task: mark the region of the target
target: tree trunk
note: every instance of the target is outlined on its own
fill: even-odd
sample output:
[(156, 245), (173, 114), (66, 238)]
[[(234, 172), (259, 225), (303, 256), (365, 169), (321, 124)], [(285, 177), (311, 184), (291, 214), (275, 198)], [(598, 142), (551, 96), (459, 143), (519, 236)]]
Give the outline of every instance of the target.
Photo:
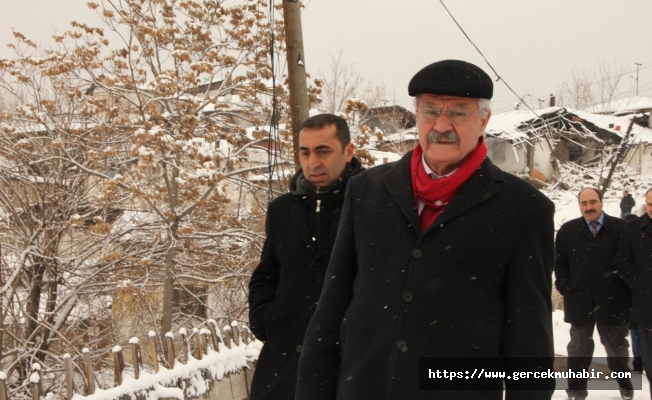
[(175, 266), (174, 259), (174, 243), (171, 237), (169, 246), (166, 252), (165, 263), (165, 274), (163, 288), (162, 315), (161, 324), (161, 329), (160, 333), (162, 342), (164, 342), (165, 334), (171, 331), (174, 288), (174, 270)]

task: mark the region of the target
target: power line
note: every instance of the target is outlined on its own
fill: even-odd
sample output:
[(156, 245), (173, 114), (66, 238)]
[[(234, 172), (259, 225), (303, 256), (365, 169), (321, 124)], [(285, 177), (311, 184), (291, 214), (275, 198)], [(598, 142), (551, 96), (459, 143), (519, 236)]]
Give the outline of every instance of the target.
[[(504, 79), (500, 77), (500, 76), (495, 69), (487, 59), (482, 52), (475, 44), (457, 21), (450, 11), (448, 9), (444, 3), (443, 0), (439, 0), (443, 7), (467, 39), (473, 46), (482, 57), (487, 64), (491, 69), (497, 78), (496, 81), (502, 80), (506, 87), (529, 109), (532, 113), (538, 117), (538, 115), (528, 104), (523, 101), (522, 97), (517, 94)], [(554, 148), (552, 139), (546, 131), (546, 138), (551, 149)]]
[[(449, 10), (443, 1), (444, 0), (438, 0), (442, 5), (453, 21), (458, 27), (463, 34), (471, 44), (481, 56), (496, 76), (496, 81), (502, 80), (505, 85), (517, 98), (528, 109), (533, 113), (538, 116), (534, 110), (524, 101), (523, 97), (519, 96), (504, 79), (500, 76), (496, 70), (487, 59), (482, 52), (478, 47), (472, 40), (458, 22)], [(608, 77), (600, 81), (593, 82), (588, 86), (592, 86), (599, 83), (603, 83), (618, 76), (622, 76), (629, 73), (635, 72), (636, 70), (631, 71), (627, 72), (610, 77)], [(563, 91), (556, 94), (560, 95), (570, 93), (570, 91)], [(645, 67), (639, 68), (642, 69), (652, 67), (652, 64)]]

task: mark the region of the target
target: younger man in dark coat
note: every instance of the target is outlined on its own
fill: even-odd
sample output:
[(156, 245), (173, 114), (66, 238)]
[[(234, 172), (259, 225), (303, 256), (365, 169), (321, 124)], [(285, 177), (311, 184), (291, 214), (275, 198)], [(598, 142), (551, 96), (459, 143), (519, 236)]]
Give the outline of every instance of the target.
[(250, 396), (250, 400), (288, 400), (294, 397), (298, 361), (307, 325), (316, 308), (336, 233), (345, 190), (349, 178), (364, 169), (353, 155), (354, 150), (346, 120), (331, 114), (322, 114), (310, 118), (303, 123), (299, 138), (301, 170), (296, 173), (292, 181), (290, 191), (271, 202), (268, 209), (266, 225), (266, 239), (259, 264), (253, 273), (249, 286), (250, 325), (257, 338), (266, 342), (262, 349), (255, 372)]
[[(564, 297), (565, 321), (571, 324), (570, 334), (571, 340), (568, 346), (568, 368), (574, 371), (588, 370), (594, 350), (593, 332), (596, 325), (608, 356), (607, 363), (612, 372), (631, 372), (628, 366), (629, 344), (627, 340), (629, 315), (629, 292), (624, 282), (616, 273), (614, 259), (625, 221), (605, 214), (602, 210), (602, 195), (597, 189), (585, 188), (579, 192), (578, 199), (582, 217), (569, 221), (562, 225), (557, 235), (555, 265), (556, 287)], [(567, 392), (570, 400), (584, 400), (587, 396), (587, 379), (577, 378), (569, 379)], [(633, 387), (629, 379), (618, 379), (622, 399), (633, 399)]]
[(618, 267), (618, 273), (632, 290), (632, 317), (637, 323), (643, 346), (643, 359), (645, 372), (652, 391), (652, 188), (645, 193), (645, 207), (646, 213), (636, 219), (626, 223), (616, 258), (616, 263)]

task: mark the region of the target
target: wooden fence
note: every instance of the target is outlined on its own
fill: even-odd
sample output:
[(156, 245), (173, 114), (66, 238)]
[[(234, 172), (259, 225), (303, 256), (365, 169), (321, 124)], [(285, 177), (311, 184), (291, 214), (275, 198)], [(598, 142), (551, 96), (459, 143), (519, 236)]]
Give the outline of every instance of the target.
[[(167, 400), (177, 399), (236, 400), (248, 400), (252, 376), (262, 343), (256, 341), (253, 335), (246, 326), (241, 326), (235, 321), (221, 329), (214, 320), (209, 320), (202, 329), (194, 328), (189, 336), (185, 328), (178, 330), (181, 337), (181, 352), (175, 352), (174, 336), (170, 331), (165, 335), (163, 352), (159, 351), (155, 332), (149, 331), (147, 350), (153, 362), (148, 372), (143, 369), (142, 353), (139, 339), (134, 337), (129, 340), (128, 356), (131, 360), (131, 368), (127, 370), (122, 346), (115, 346), (112, 351), (115, 382), (113, 388), (103, 389), (96, 388), (96, 379), (89, 349), (82, 349), (81, 365), (75, 365), (69, 353), (64, 355), (65, 400), (88, 400), (145, 400), (155, 398)], [(34, 364), (29, 384), (32, 400), (38, 400), (44, 396), (41, 379), (41, 368), (39, 364)], [(74, 369), (83, 374), (86, 391), (85, 395), (75, 394), (74, 381)], [(0, 370), (0, 400), (10, 400), (5, 373)]]

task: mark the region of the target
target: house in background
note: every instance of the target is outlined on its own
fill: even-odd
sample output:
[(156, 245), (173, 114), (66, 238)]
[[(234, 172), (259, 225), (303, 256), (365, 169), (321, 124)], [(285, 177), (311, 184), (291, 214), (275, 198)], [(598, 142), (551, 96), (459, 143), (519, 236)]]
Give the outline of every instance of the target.
[[(602, 162), (615, 153), (623, 140), (632, 117), (593, 114), (560, 107), (550, 107), (538, 110), (516, 110), (492, 116), (486, 130), (486, 140), (488, 148), (488, 155), (501, 169), (518, 174), (528, 174), (531, 179), (544, 182), (559, 178), (559, 163), (572, 162), (582, 165), (587, 165)], [(623, 161), (629, 166), (641, 172), (652, 171), (652, 155), (647, 150), (652, 144), (652, 129), (634, 124), (626, 145)]]
[[(633, 114), (640, 114), (649, 113), (652, 108), (652, 98), (646, 97), (629, 97), (625, 98), (615, 99), (603, 106), (603, 108), (609, 110), (608, 114), (612, 114), (618, 116), (623, 116)], [(605, 112), (600, 114), (606, 114)]]
[(377, 143), (377, 150), (384, 152), (391, 152), (401, 154), (405, 154), (414, 148), (418, 142), (418, 134), (416, 126), (411, 128), (399, 131), (395, 133), (382, 135), (382, 141)]
[(394, 105), (390, 106), (387, 106), (371, 108), (361, 117), (361, 123), (369, 127), (373, 130), (379, 129), (386, 135), (393, 134), (416, 127), (416, 115), (412, 112), (398, 105)]

